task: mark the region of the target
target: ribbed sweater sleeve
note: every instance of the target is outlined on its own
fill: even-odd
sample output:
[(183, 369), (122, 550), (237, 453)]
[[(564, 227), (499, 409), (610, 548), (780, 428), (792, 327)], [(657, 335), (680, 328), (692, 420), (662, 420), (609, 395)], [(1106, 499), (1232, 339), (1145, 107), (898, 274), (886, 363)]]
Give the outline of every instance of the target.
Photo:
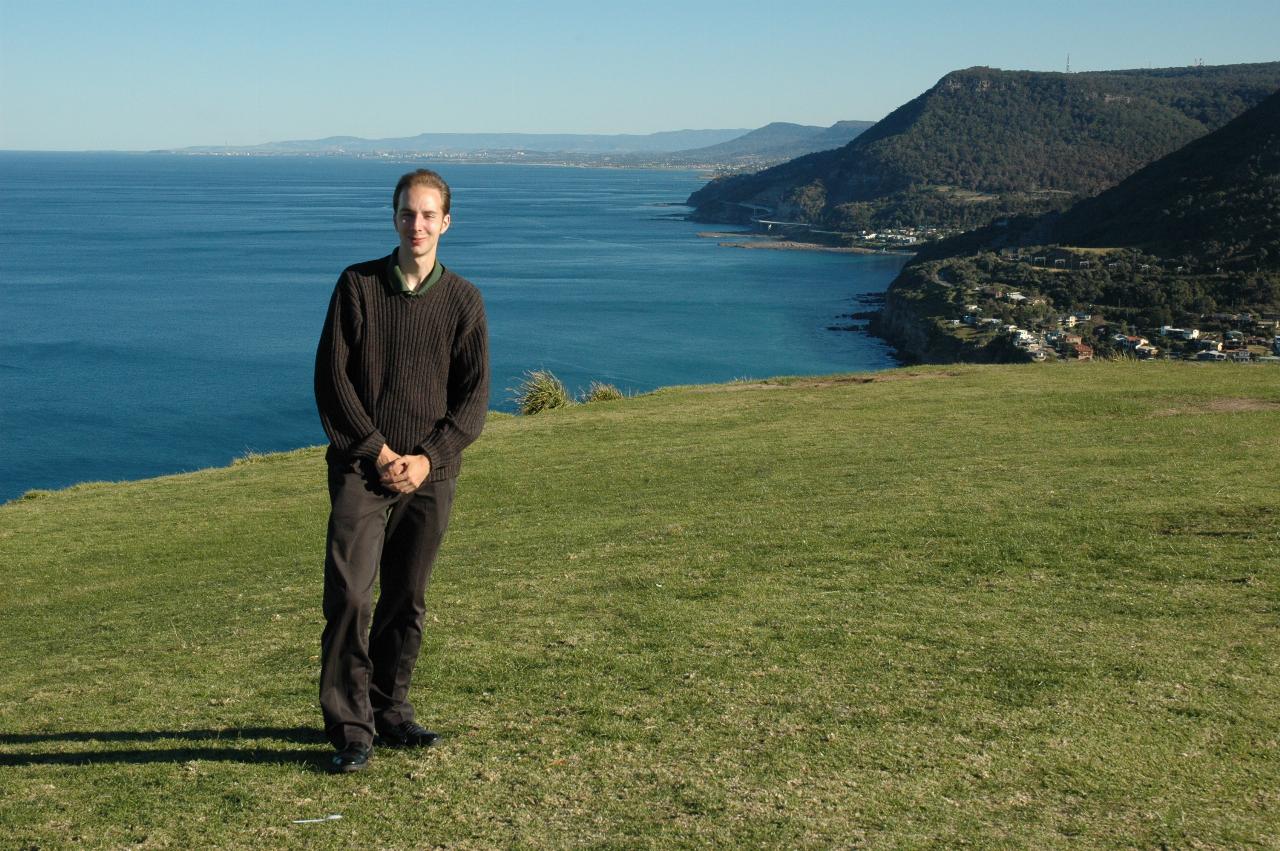
[(354, 360), (362, 341), (364, 318), (358, 292), (347, 271), (340, 278), (331, 299), (317, 352), (314, 383), (317, 406), (323, 427), (333, 447), (342, 455), (376, 460), (386, 440), (374, 423), (364, 405), (352, 379), (358, 368)]
[(477, 292), (465, 306), (451, 349), (450, 365), (447, 383), (447, 412), (436, 423), (428, 435), (418, 443), (416, 450), (430, 459), (432, 468), (457, 467), (463, 449), (475, 440), (482, 431), (487, 412), (489, 391), (488, 339), (487, 324), (482, 301)]

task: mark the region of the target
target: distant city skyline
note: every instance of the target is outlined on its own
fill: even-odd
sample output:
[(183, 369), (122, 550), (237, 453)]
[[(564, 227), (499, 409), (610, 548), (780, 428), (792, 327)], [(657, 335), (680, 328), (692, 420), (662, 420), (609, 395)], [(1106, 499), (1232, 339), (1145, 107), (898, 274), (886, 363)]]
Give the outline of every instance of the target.
[(682, 129), (753, 128), (775, 121), (825, 126), (840, 120), (878, 120), (953, 70), (978, 65), (1045, 71), (1078, 71), (1279, 61), (1280, 4), (1255, 0), (1217, 4), (1139, 1), (1121, 6), (1089, 0), (1068, 4), (993, 2), (976, 9), (934, 0), (912, 3), (799, 2), (786, 7), (774, 2), (653, 2), (622, 7), (565, 0), (437, 6), (418, 3), (243, 2), (189, 4), (0, 1), (0, 150), (142, 150), (203, 145), (244, 145), (342, 135), (384, 139), (428, 133), (648, 133)]

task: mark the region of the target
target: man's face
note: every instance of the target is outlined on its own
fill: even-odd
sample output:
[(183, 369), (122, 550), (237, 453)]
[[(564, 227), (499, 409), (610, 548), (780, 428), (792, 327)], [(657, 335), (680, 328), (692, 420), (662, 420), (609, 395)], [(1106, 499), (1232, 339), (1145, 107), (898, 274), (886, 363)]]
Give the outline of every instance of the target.
[(435, 255), (439, 238), (449, 227), (451, 220), (448, 214), (443, 213), (443, 201), (440, 191), (434, 188), (420, 185), (411, 185), (401, 192), (399, 206), (395, 214), (395, 226), (400, 238), (401, 250), (416, 258), (426, 258)]

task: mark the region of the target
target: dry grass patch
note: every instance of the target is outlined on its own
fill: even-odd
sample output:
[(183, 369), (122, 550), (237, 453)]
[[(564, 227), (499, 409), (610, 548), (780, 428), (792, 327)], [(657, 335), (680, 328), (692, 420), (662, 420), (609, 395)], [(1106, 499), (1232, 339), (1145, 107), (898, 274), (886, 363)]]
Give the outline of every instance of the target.
[(1217, 398), (1201, 402), (1189, 403), (1181, 406), (1161, 409), (1153, 412), (1150, 416), (1161, 417), (1187, 415), (1226, 414), (1267, 411), (1280, 411), (1280, 402), (1254, 398)]

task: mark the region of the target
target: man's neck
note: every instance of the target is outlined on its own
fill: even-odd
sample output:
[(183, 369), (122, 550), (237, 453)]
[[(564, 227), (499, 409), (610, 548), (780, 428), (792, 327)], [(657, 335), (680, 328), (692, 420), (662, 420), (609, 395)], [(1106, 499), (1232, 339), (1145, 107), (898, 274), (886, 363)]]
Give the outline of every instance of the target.
[(405, 252), (403, 248), (397, 248), (397, 263), (405, 280), (411, 286), (416, 286), (428, 277), (434, 268), (436, 260), (436, 252), (420, 257), (416, 257)]

